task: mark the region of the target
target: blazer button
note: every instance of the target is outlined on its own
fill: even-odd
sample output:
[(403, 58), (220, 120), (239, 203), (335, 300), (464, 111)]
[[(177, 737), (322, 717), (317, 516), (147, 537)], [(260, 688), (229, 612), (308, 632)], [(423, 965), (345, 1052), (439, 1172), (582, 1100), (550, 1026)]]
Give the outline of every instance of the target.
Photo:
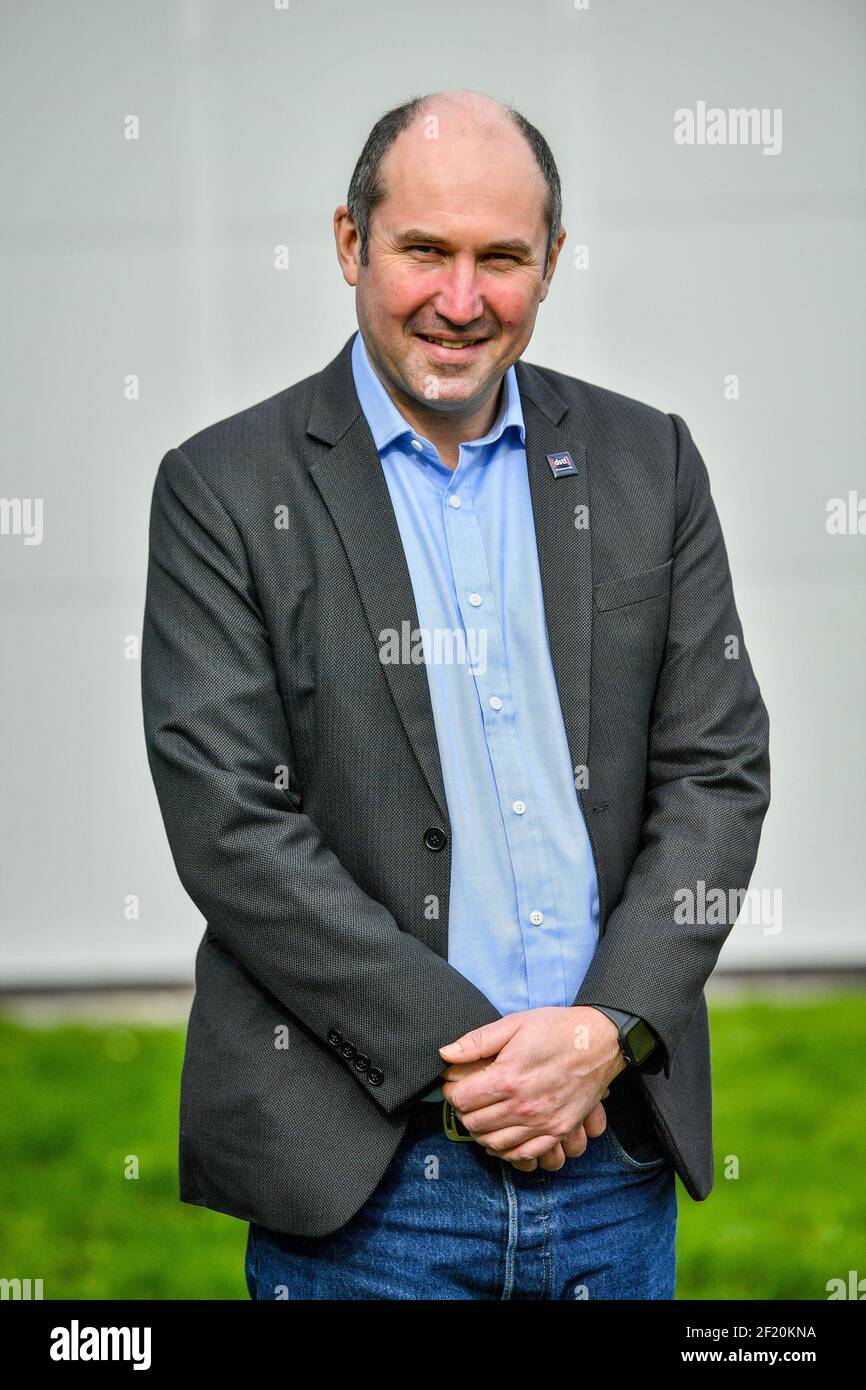
[(352, 1060), (355, 1056), (357, 1050), (354, 1045), (349, 1042), (343, 1042), (340, 1050), (342, 1056), (348, 1060)]
[(384, 1073), (377, 1068), (371, 1068), (368, 1074), (368, 1080), (370, 1084), (376, 1086), (381, 1085), (384, 1079)]
[(332, 1027), (327, 1034), (327, 1038), (330, 1043), (335, 1046), (340, 1046), (343, 1040), (342, 1034), (336, 1029)]
[(363, 1054), (357, 1054), (353, 1060), (354, 1067), (360, 1072), (365, 1073), (369, 1070), (371, 1063), (369, 1057)]
[(441, 851), (445, 846), (447, 837), (443, 831), (437, 827), (430, 827), (425, 831), (424, 838), (424, 842), (427, 848), (435, 852)]

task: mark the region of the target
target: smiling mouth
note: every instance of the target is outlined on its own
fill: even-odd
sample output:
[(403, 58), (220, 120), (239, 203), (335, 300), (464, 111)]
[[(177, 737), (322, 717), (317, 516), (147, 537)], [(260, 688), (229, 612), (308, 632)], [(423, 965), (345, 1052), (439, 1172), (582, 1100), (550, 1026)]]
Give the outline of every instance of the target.
[(416, 336), (435, 345), (449, 349), (457, 353), (467, 348), (487, 340), (483, 338), (451, 339), (418, 333)]

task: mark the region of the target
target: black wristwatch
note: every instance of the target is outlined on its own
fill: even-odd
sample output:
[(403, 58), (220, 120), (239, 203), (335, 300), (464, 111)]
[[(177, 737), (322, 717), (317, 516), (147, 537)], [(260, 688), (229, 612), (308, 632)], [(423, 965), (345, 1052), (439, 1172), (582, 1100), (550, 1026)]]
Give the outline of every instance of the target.
[(629, 1013), (603, 1006), (592, 1005), (612, 1020), (618, 1028), (620, 1050), (627, 1064), (638, 1068), (649, 1056), (657, 1045), (658, 1040), (653, 1031), (644, 1020)]

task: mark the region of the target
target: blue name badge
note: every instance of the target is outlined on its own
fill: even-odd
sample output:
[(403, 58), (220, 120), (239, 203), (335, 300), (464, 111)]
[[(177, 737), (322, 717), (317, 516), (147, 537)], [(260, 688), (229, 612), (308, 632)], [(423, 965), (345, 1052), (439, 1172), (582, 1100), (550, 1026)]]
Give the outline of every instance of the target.
[(546, 455), (548, 462), (555, 477), (559, 477), (578, 473), (577, 469), (569, 452), (560, 452)]

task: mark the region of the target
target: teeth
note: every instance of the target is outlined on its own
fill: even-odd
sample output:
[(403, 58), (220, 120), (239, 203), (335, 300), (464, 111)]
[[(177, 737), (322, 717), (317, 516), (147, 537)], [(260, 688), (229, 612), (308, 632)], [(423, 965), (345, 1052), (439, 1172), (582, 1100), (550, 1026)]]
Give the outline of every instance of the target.
[(427, 335), (421, 335), (426, 340), (441, 346), (451, 348), (455, 350), (471, 345), (478, 340), (471, 340), (457, 341), (434, 338)]

